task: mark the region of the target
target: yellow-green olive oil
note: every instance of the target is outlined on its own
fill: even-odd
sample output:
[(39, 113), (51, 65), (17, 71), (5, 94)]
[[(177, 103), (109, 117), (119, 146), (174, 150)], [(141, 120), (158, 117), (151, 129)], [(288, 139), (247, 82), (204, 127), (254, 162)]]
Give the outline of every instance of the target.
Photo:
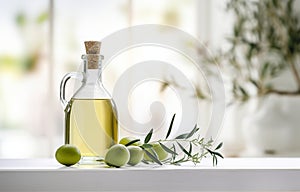
[(108, 99), (79, 99), (73, 98), (70, 102), (69, 127), (67, 132), (68, 136), (69, 143), (74, 145), (78, 147), (81, 153), (82, 157), (98, 157), (102, 158), (105, 156), (106, 152), (113, 144), (117, 143), (118, 135), (118, 125), (116, 113), (112, 100)]

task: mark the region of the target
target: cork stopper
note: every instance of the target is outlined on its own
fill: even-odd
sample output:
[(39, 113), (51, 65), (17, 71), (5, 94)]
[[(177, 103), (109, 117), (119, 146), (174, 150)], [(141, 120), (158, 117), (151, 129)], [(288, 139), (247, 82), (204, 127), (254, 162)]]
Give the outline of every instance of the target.
[(98, 69), (98, 65), (100, 58), (100, 54), (101, 42), (97, 41), (85, 41), (84, 43), (85, 45), (87, 57), (88, 65), (88, 69)]

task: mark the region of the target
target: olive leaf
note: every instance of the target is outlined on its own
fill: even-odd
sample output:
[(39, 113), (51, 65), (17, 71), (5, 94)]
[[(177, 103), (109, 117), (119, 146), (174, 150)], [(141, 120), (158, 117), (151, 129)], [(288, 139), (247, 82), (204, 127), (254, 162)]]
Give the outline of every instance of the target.
[(177, 139), (187, 139), (194, 135), (199, 129), (198, 127), (197, 129), (197, 124), (195, 124), (195, 125), (191, 132), (182, 134), (174, 138)]
[(174, 138), (176, 139), (185, 139), (189, 134), (190, 133), (185, 133), (180, 135), (176, 137)]
[(151, 152), (154, 152), (153, 154), (148, 151), (149, 150), (144, 149), (143, 150), (149, 158), (150, 158), (155, 162), (160, 165), (163, 165), (160, 160), (159, 160), (154, 150)]
[(220, 153), (213, 151), (207, 148), (206, 150), (212, 155), (215, 156), (216, 155), (222, 158), (224, 158)]
[(189, 138), (195, 134), (199, 129), (198, 127), (197, 129), (197, 124), (195, 124), (194, 128), (192, 130), (186, 137), (186, 139)]
[(148, 143), (149, 142), (151, 138), (153, 133), (153, 129), (151, 129), (149, 133), (147, 135), (144, 140), (144, 143)]
[(125, 146), (129, 146), (135, 143), (140, 141), (140, 139), (137, 139), (133, 140), (127, 143)]
[(177, 152), (176, 153), (176, 148), (173, 142), (172, 147), (172, 148), (176, 154), (172, 154), (172, 160), (175, 161)]
[(167, 152), (171, 154), (178, 155), (177, 153), (166, 146), (160, 142), (159, 141), (160, 146)]
[(222, 158), (224, 158), (220, 153), (216, 152), (214, 152), (214, 154)]
[(220, 149), (223, 145), (223, 142), (222, 142), (214, 149), (216, 150)]
[(179, 142), (176, 142), (183, 152), (190, 157), (192, 156)]
[(153, 145), (146, 143), (145, 143), (141, 146), (144, 148), (152, 148), (153, 146)]
[(166, 140), (168, 138), (171, 132), (173, 124), (176, 114), (174, 114), (171, 121), (167, 134), (165, 138)]
[(149, 162), (145, 160), (142, 160), (143, 163), (148, 164), (149, 164)]
[(186, 157), (185, 156), (183, 157), (182, 158), (178, 160), (173, 162), (173, 164), (179, 165), (177, 164), (180, 163), (184, 161)]
[(192, 152), (192, 143), (190, 143), (189, 152), (187, 153), (191, 154)]

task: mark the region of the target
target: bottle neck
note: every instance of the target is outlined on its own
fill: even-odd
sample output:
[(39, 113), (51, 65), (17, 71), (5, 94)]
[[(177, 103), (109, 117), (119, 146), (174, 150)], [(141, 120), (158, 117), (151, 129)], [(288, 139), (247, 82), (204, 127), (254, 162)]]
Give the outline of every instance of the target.
[(85, 83), (88, 85), (95, 85), (97, 83), (102, 84), (101, 73), (100, 69), (87, 69), (85, 73)]
[(98, 68), (94, 68), (92, 69), (87, 66), (87, 62), (84, 62), (83, 73), (82, 85), (81, 86), (74, 95), (73, 98), (96, 99), (101, 99), (105, 98), (106, 99), (110, 99), (111, 97), (107, 91), (104, 87), (102, 83), (101, 77), (102, 69), (101, 71), (101, 66), (99, 63)]

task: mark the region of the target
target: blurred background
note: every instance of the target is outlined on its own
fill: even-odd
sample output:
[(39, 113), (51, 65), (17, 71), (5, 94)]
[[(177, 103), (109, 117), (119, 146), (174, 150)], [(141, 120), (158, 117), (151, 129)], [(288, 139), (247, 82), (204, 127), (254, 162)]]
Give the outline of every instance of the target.
[[(300, 66), (299, 62), (300, 44), (300, 33), (299, 14), (300, 1), (283, 1), (273, 0), (257, 1), (213, 0), (209, 1), (201, 0), (152, 1), (148, 0), (116, 0), (112, 1), (96, 0), (83, 1), (77, 0), (40, 0), (34, 2), (13, 0), (6, 1), (1, 0), (0, 14), (0, 158), (29, 158), (52, 157), (56, 148), (63, 143), (63, 110), (59, 100), (59, 87), (60, 81), (66, 72), (77, 71), (81, 62), (80, 57), (84, 50), (83, 41), (88, 40), (99, 40), (114, 32), (127, 27), (142, 24), (159, 24), (173, 26), (188, 33), (207, 45), (212, 54), (207, 54), (200, 48), (195, 47), (203, 63), (207, 64), (207, 70), (217, 62), (222, 72), (226, 90), (226, 117), (223, 123), (223, 127), (218, 139), (224, 141), (223, 154), (231, 157), (254, 156), (300, 156), (300, 124), (298, 116), (300, 112)], [(134, 100), (135, 116), (140, 122), (149, 119), (149, 114), (143, 115), (145, 101), (156, 97), (167, 100), (172, 96), (169, 86), (176, 86), (176, 82), (166, 78), (169, 82), (164, 85), (150, 84), (141, 89)], [(201, 104), (203, 113), (201, 121), (205, 127), (210, 120), (205, 112), (210, 110), (210, 100), (204, 83), (196, 79), (198, 87), (195, 97)], [(109, 91), (120, 74), (134, 59), (128, 61), (125, 56), (118, 60), (124, 64), (108, 69), (110, 75), (103, 79)], [(189, 62), (178, 57), (178, 62), (187, 64), (179, 67), (189, 76), (193, 76), (194, 72), (189, 66)], [(140, 96), (150, 86), (158, 93), (146, 97)], [(165, 54), (165, 59), (172, 58), (173, 54)], [(144, 52), (142, 50), (133, 50), (131, 54)], [(173, 111), (181, 106), (176, 106), (168, 110)], [(161, 53), (159, 49), (152, 53)], [(162, 86), (168, 87), (162, 90)]]

